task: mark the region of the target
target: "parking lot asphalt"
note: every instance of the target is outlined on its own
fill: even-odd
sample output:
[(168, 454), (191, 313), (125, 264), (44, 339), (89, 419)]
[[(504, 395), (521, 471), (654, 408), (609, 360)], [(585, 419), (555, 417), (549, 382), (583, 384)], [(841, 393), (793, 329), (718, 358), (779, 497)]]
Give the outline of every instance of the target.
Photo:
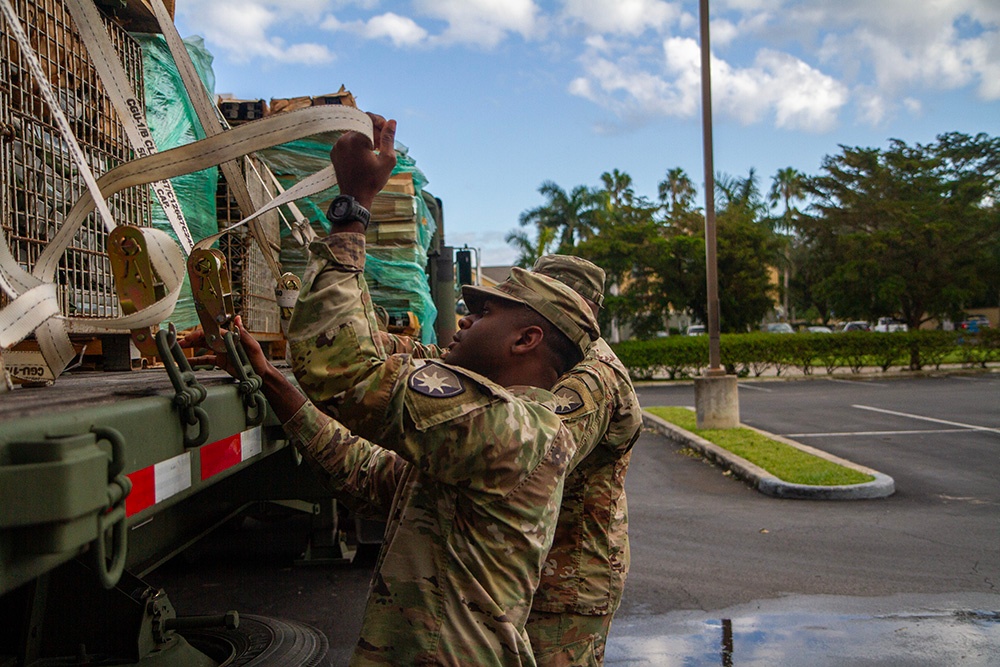
[[(627, 480), (633, 565), (608, 647), (608, 665), (994, 665), (1000, 662), (1000, 429), (1000, 376), (979, 375), (867, 380), (740, 381), (740, 420), (882, 471), (896, 479), (896, 494), (886, 499), (852, 501), (779, 500), (764, 495), (654, 434), (644, 434), (637, 445)], [(690, 384), (637, 386), (642, 405), (693, 405), (694, 393)], [(727, 627), (732, 651), (726, 652)]]
[[(998, 665), (1000, 653), (1000, 374), (903, 379), (764, 381), (740, 381), (741, 420), (754, 426), (795, 439), (887, 473), (896, 480), (896, 494), (884, 499), (841, 501), (788, 500), (768, 497), (654, 432), (645, 432), (637, 443), (627, 479), (632, 562), (624, 597), (608, 640), (607, 666), (787, 665)], [(148, 581), (165, 588), (180, 614), (216, 613), (230, 609), (296, 620), (316, 626), (330, 639), (332, 665), (346, 664), (357, 636), (373, 560), (370, 553), (345, 566), (294, 566), (308, 531), (307, 516), (271, 521), (257, 517), (209, 536), (185, 557), (147, 576)], [(691, 384), (646, 384), (636, 387), (643, 405), (694, 405)]]

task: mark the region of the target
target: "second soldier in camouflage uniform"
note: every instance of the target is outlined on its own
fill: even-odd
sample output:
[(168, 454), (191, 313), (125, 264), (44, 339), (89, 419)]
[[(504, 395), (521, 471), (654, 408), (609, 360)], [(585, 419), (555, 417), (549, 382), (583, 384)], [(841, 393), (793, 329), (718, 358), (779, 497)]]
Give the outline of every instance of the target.
[[(557, 411), (579, 444), (565, 484), (555, 539), (546, 561), (527, 626), (538, 665), (553, 666), (602, 665), (611, 620), (620, 603), (629, 565), (628, 520), (624, 483), (632, 448), (641, 430), (641, 409), (627, 370), (602, 337), (589, 346), (584, 360), (563, 376), (552, 390), (560, 401)], [(540, 258), (531, 270), (558, 279), (586, 298), (596, 309), (602, 305), (604, 294), (604, 270), (585, 260), (565, 255), (551, 255)]]

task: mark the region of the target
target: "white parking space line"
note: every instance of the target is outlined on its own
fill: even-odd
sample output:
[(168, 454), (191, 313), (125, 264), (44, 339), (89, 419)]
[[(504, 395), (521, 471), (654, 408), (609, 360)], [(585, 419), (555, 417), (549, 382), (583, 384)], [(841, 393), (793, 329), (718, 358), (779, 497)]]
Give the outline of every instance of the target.
[(785, 434), (784, 437), (793, 438), (804, 438), (809, 437), (814, 438), (837, 437), (868, 436), (897, 435), (911, 435), (934, 434), (957, 433), (972, 433), (976, 430), (965, 428), (959, 429), (906, 430), (892, 431), (865, 431), (843, 432), (811, 433), (807, 433)]
[(1000, 434), (1000, 429), (968, 424), (918, 415), (878, 408), (872, 406), (856, 405), (852, 405), (854, 408), (903, 417), (958, 427), (971, 430), (992, 432)]
[(887, 384), (860, 380), (848, 380), (832, 378), (823, 378), (824, 380), (829, 382), (850, 384), (860, 386), (869, 386), (880, 387), (889, 386)]
[(774, 391), (773, 389), (755, 386), (750, 384), (742, 383), (738, 383), (738, 388), (743, 389), (750, 389), (770, 393)]

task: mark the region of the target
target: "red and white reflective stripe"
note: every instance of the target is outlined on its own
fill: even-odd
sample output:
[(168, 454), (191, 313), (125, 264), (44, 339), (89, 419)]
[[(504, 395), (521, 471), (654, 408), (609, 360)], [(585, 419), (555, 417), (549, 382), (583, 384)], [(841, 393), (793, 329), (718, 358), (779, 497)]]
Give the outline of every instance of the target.
[[(126, 515), (131, 516), (192, 487), (191, 451), (128, 474), (133, 487), (126, 501)], [(262, 449), (261, 428), (257, 427), (201, 447), (198, 451), (200, 463), (202, 481), (261, 453)]]
[(201, 481), (205, 480), (256, 455), (260, 454), (262, 450), (260, 426), (255, 428), (210, 444), (202, 446), (199, 450), (201, 466)]
[(191, 454), (187, 452), (180, 455), (129, 474), (129, 478), (132, 482), (132, 489), (126, 499), (126, 515), (131, 516), (189, 488), (191, 484)]

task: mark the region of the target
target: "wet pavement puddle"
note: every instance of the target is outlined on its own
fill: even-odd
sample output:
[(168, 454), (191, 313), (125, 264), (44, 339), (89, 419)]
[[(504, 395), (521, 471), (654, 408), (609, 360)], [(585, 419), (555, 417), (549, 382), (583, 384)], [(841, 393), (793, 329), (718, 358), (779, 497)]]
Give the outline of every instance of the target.
[(866, 667), (907, 667), (1000, 666), (1000, 595), (966, 594), (893, 597), (887, 598), (851, 598), (831, 596), (797, 596), (744, 605), (717, 612), (677, 612), (655, 616), (633, 615), (616, 618), (607, 649), (605, 665), (617, 667), (648, 665), (667, 667), (757, 667), (805, 666), (814, 667), (838, 667), (862, 665)]

